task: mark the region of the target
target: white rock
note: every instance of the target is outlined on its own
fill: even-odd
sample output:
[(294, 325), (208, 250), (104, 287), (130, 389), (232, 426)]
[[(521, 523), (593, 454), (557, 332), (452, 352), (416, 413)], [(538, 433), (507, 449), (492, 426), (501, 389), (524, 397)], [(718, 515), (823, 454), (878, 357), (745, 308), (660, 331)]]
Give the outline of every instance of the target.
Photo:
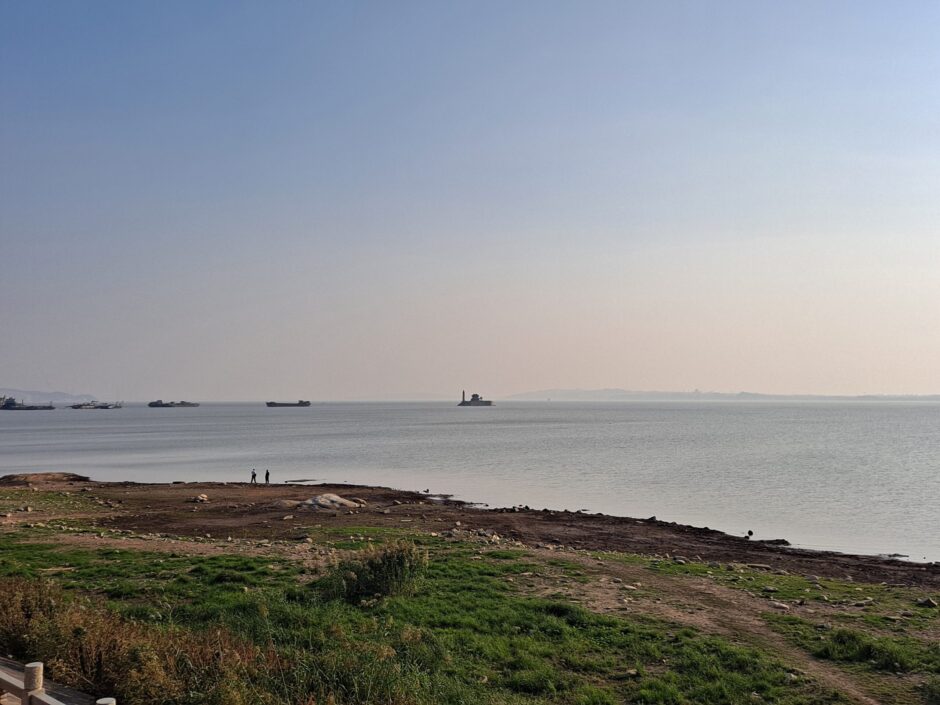
[(354, 508), (359, 506), (356, 502), (343, 498), (338, 495), (330, 493), (318, 495), (307, 500), (302, 504), (314, 509), (320, 508), (327, 509)]

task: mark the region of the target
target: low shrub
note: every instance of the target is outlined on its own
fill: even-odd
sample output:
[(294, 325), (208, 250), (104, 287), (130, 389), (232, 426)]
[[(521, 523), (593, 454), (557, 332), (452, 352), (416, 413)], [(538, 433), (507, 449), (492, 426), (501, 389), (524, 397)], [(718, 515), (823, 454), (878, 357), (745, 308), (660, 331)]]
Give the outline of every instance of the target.
[(341, 561), (324, 576), (313, 584), (322, 597), (328, 600), (339, 599), (355, 604), (372, 599), (408, 593), (412, 591), (417, 580), (426, 570), (428, 561), (427, 553), (410, 543), (399, 542), (380, 549), (369, 547), (362, 559)]
[(817, 656), (835, 661), (848, 662), (870, 662), (876, 669), (907, 672), (917, 669), (918, 663), (917, 654), (910, 649), (890, 639), (873, 637), (866, 634), (843, 628), (834, 630), (830, 638), (821, 643), (815, 652)]

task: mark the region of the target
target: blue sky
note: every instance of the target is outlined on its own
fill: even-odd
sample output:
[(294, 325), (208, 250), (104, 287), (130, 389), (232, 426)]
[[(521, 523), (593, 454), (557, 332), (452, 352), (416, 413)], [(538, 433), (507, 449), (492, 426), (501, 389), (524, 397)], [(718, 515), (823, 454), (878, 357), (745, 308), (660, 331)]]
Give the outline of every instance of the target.
[(2, 2), (0, 20), (0, 385), (89, 391), (103, 396), (228, 399), (306, 396), (331, 399), (455, 394), (465, 386), (494, 396), (538, 387), (621, 387), (839, 393), (940, 391), (934, 361), (940, 358), (940, 83), (940, 6), (933, 3), (462, 2), (344, 3), (280, 2)]

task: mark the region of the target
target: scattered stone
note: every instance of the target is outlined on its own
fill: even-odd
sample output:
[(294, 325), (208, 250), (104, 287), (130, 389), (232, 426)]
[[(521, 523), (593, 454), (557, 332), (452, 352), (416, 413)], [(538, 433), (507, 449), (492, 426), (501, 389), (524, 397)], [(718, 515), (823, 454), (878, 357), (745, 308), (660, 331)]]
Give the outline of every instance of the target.
[(205, 493), (194, 496), (191, 500), (191, 502), (196, 503), (205, 503), (209, 502), (209, 498)]
[(775, 593), (779, 591), (776, 587), (767, 585), (769, 586), (766, 586), (762, 587), (762, 591), (766, 593)]
[(920, 607), (933, 608), (938, 608), (938, 603), (930, 597), (925, 597), (917, 601), (916, 605)]
[(790, 609), (790, 606), (784, 603), (776, 601), (770, 601), (770, 606), (776, 609), (787, 611)]
[(294, 515), (289, 514), (282, 517), (282, 520), (285, 521), (293, 520), (294, 519)]

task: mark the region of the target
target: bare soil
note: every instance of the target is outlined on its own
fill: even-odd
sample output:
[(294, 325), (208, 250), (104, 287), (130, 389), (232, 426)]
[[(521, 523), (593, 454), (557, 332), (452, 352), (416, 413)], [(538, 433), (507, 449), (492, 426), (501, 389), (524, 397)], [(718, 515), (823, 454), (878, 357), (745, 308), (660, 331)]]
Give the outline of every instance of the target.
[[(683, 556), (695, 560), (755, 564), (792, 573), (940, 589), (940, 563), (924, 564), (877, 557), (798, 549), (774, 543), (754, 541), (713, 530), (660, 521), (563, 511), (487, 509), (446, 498), (385, 488), (351, 485), (303, 484), (193, 483), (171, 484), (101, 483), (62, 473), (36, 474), (0, 477), (0, 484), (76, 494), (92, 500), (95, 511), (88, 513), (88, 519), (101, 527), (175, 536), (206, 536), (239, 539), (296, 539), (302, 527), (314, 524), (335, 528), (384, 527), (433, 532), (455, 529), (485, 529), (535, 548), (559, 547), (663, 556)], [(302, 501), (324, 492), (363, 501), (365, 506), (347, 510), (315, 510), (290, 506), (292, 501)], [(6, 523), (43, 521), (55, 513), (16, 512)], [(193, 501), (200, 493), (209, 497), (207, 502)]]

